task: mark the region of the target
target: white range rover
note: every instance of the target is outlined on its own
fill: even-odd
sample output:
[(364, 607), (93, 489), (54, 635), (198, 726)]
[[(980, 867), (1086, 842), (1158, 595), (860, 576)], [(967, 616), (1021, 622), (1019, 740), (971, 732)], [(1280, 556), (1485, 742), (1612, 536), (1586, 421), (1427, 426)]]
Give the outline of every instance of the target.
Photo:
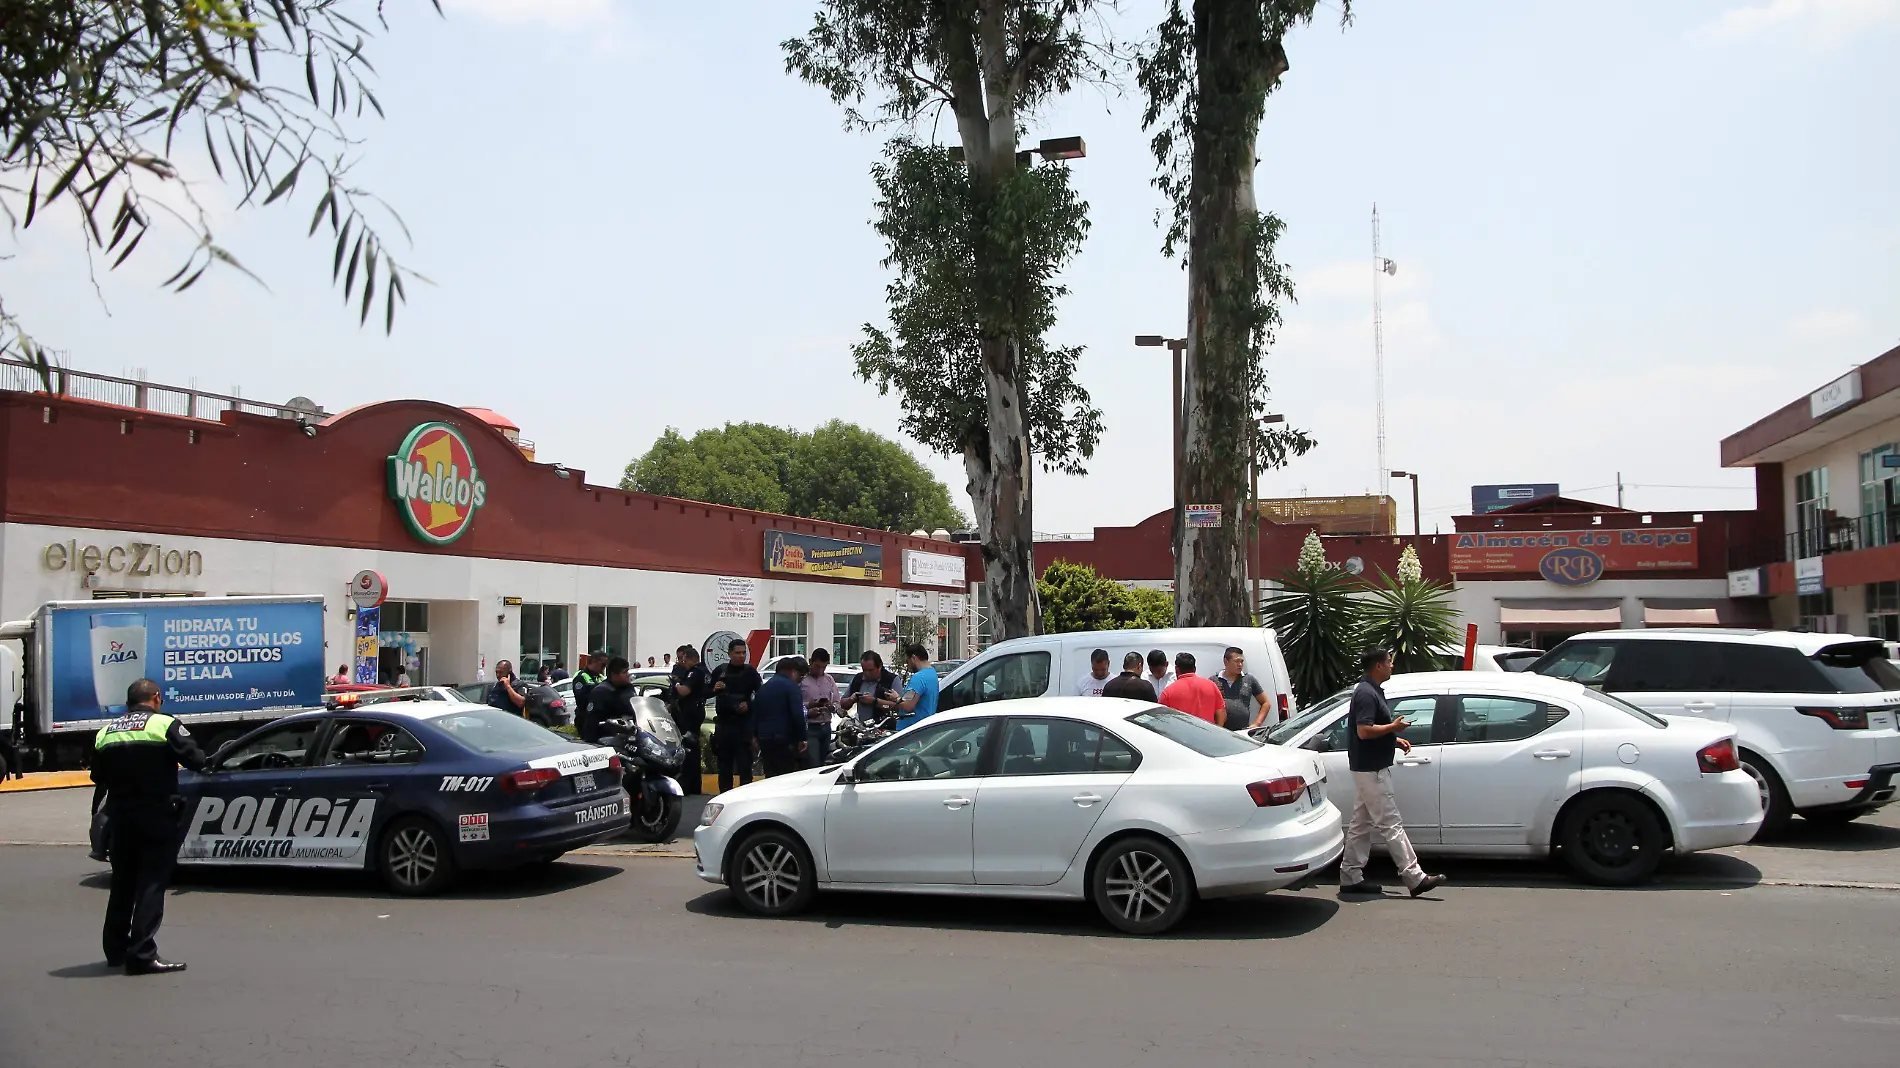
[(1815, 822), (1846, 823), (1895, 799), (1895, 778), (1900, 776), (1900, 669), (1890, 662), (1884, 642), (1845, 635), (1767, 631), (1649, 629), (1591, 633), (1568, 639), (1529, 667), (1530, 672), (1581, 682), (1659, 714), (1699, 716), (1734, 724), (1742, 765), (1757, 781), (1764, 809), (1761, 837), (1780, 831), (1796, 813)]

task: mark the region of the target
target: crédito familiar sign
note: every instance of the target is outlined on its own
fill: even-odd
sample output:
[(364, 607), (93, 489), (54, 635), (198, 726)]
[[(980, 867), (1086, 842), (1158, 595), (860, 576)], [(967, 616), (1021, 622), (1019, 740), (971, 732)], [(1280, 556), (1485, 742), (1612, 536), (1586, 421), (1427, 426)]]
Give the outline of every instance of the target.
[(883, 545), (819, 537), (774, 530), (765, 534), (765, 567), (768, 572), (875, 582), (882, 579)]
[(1470, 532), (1455, 534), (1450, 549), (1450, 568), (1455, 573), (1537, 573), (1556, 584), (1576, 586), (1594, 582), (1606, 572), (1693, 569), (1699, 566), (1697, 528), (1641, 528), (1629, 529), (1551, 530)]
[(468, 443), (458, 430), (444, 422), (428, 422), (413, 428), (403, 440), (396, 453), (388, 457), (388, 491), (411, 534), (432, 545), (448, 545), (466, 532), (486, 498), (485, 484), (479, 475)]

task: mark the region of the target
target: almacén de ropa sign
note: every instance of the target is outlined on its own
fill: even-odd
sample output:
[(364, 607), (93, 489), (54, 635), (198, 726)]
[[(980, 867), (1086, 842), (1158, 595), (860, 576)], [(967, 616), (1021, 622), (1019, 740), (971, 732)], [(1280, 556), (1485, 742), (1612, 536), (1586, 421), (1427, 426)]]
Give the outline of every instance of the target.
[(388, 490), (412, 535), (428, 543), (442, 545), (455, 541), (467, 530), (486, 497), (485, 483), (480, 479), (468, 442), (454, 427), (440, 421), (418, 425), (407, 434), (395, 455), (388, 456)]
[(1627, 571), (1693, 569), (1699, 566), (1697, 530), (1692, 527), (1546, 531), (1504, 531), (1457, 533), (1450, 546), (1450, 569), (1455, 573), (1494, 572), (1537, 573), (1546, 555), (1562, 550), (1584, 549), (1600, 559), (1601, 571)]

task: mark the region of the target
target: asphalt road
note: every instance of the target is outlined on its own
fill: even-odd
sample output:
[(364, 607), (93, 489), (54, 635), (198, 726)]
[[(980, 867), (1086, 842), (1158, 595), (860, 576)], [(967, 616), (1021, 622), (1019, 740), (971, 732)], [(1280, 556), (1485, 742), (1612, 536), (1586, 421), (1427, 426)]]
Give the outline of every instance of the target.
[(1112, 935), (1083, 907), (923, 898), (832, 897), (803, 919), (767, 922), (738, 914), (683, 861), (662, 857), (582, 857), (542, 875), (489, 877), (448, 898), (390, 899), (360, 877), (251, 872), (194, 877), (174, 891), (160, 947), (193, 965), (181, 976), (126, 979), (97, 964), (97, 926), (105, 895), (99, 867), (73, 847), (0, 847), (0, 1062), (11, 1068), (341, 1066), (536, 1068), (613, 1065), (1240, 1065), (1824, 1065), (1892, 1067), (1900, 1041), (1894, 945), (1900, 944), (1900, 892), (1758, 885), (1725, 889), (1586, 890), (1526, 878), (1447, 887), (1427, 898), (1342, 902), (1326, 889), (1207, 904), (1174, 936), (1146, 941)]

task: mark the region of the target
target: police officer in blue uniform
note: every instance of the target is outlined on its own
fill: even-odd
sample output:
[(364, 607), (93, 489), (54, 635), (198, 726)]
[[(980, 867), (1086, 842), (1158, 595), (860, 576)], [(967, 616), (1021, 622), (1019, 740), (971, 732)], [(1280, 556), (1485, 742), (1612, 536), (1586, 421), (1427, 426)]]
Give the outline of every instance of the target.
[(201, 772), (206, 759), (183, 724), (159, 711), (161, 699), (158, 685), (149, 679), (139, 679), (128, 688), (126, 714), (98, 731), (90, 774), (95, 783), (106, 790), (110, 827), (111, 883), (103, 933), (103, 949), (107, 963), (133, 976), (184, 971), (186, 964), (164, 960), (157, 955), (155, 936), (163, 917), (164, 900), (180, 841), (177, 768), (181, 765)]

